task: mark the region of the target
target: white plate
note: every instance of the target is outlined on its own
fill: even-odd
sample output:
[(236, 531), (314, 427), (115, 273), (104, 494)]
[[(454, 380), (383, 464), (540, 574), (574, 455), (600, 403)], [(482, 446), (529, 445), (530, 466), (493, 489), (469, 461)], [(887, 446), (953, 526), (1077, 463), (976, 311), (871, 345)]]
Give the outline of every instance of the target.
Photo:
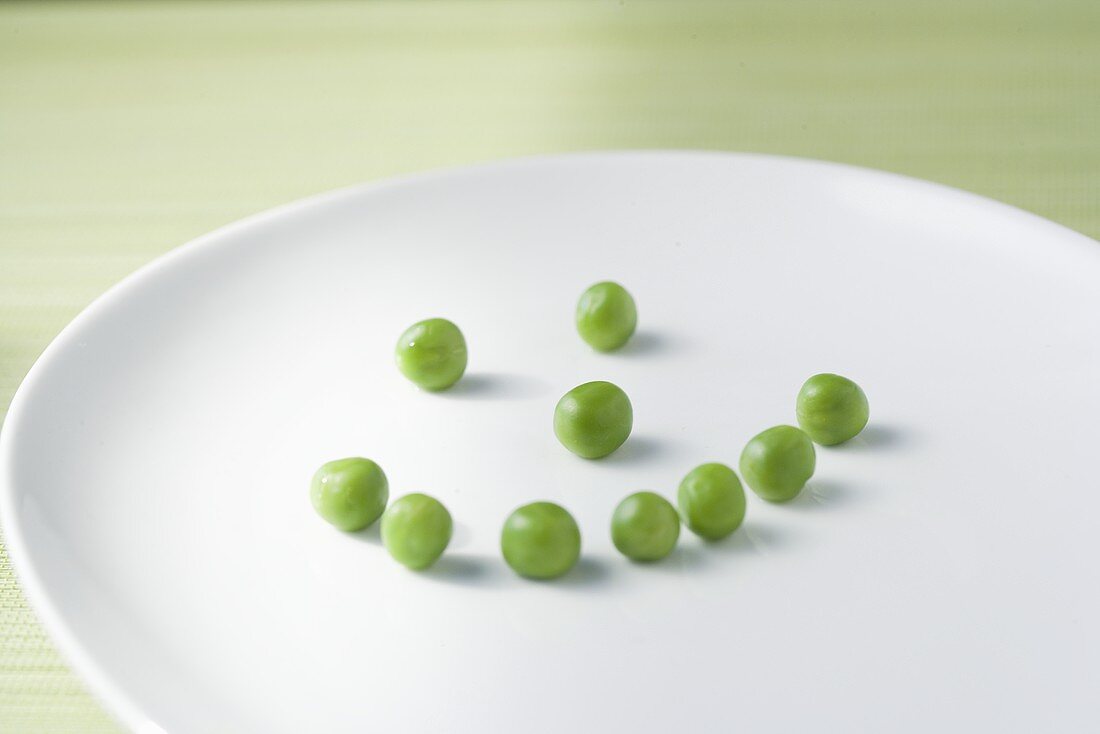
[[(1100, 632), (1097, 419), (1100, 414), (1100, 245), (1054, 224), (972, 195), (900, 177), (811, 161), (705, 153), (617, 153), (524, 160), (355, 188), (293, 204), (215, 232), (146, 267), (91, 306), (49, 347), (14, 400), (2, 437), (4, 529), (25, 590), (69, 658), (126, 723), (141, 732), (612, 732), (1093, 731), (1100, 727)], [(626, 493), (648, 487), (672, 496), (683, 473), (706, 459), (735, 464), (745, 440), (769, 425), (793, 422), (794, 397), (804, 378), (823, 370), (851, 375), (870, 395), (873, 423), (851, 446), (819, 450), (818, 472), (800, 499), (771, 506), (751, 496), (746, 525), (726, 542), (707, 547), (686, 533), (678, 554), (659, 566), (634, 566), (613, 552), (607, 529), (611, 509)], [(456, 541), (437, 569), (417, 575), (392, 563), (373, 531), (346, 536), (325, 525), (309, 507), (307, 480), (321, 462), (350, 454), (374, 457), (388, 472), (394, 496), (421, 490), (442, 498), (457, 520)], [(556, 500), (575, 512), (584, 536), (584, 562), (558, 583), (515, 579), (498, 557), (498, 528), (514, 506), (536, 499)], [(561, 392), (593, 378), (623, 385), (635, 404), (635, 433), (619, 453), (596, 463), (570, 456), (552, 437), (551, 412)], [(395, 339), (409, 323), (440, 314), (461, 324), (471, 348), (469, 375), (449, 394), (419, 394), (392, 365)], [(623, 354), (596, 355), (574, 333), (571, 310), (582, 288), (605, 277), (624, 282), (639, 302), (641, 330)]]

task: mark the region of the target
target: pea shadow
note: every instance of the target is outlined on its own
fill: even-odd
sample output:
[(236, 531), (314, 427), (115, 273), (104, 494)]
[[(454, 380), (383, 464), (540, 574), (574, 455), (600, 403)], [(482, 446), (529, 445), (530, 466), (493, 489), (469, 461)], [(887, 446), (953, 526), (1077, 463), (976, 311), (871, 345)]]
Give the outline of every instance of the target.
[(706, 560), (708, 548), (704, 545), (685, 543), (683, 533), (689, 531), (683, 530), (680, 541), (671, 553), (665, 558), (656, 562), (632, 562), (631, 566), (646, 570), (652, 568), (653, 570), (678, 574), (695, 572), (708, 565)]
[(584, 589), (605, 586), (611, 582), (612, 576), (606, 562), (598, 558), (590, 557), (581, 557), (573, 569), (560, 578), (536, 582), (571, 589)]
[(703, 548), (705, 552), (727, 555), (768, 555), (785, 550), (798, 544), (797, 538), (787, 529), (777, 526), (756, 521), (746, 523), (731, 535), (719, 541), (707, 542)]
[(684, 345), (683, 341), (666, 333), (645, 330), (635, 333), (627, 343), (620, 349), (610, 354), (614, 356), (637, 357), (649, 357), (672, 353), (682, 349)]
[(380, 533), (381, 521), (379, 519), (366, 528), (360, 531), (346, 533), (345, 535), (349, 538), (356, 541), (374, 545), (381, 546), (382, 542)]
[(512, 584), (527, 584), (572, 590), (594, 588), (604, 586), (611, 582), (613, 577), (605, 561), (590, 557), (582, 557), (573, 568), (563, 576), (555, 579), (527, 579), (516, 576), (501, 558), (470, 554), (445, 554), (432, 566), (415, 574), (431, 581), (473, 588), (487, 589)]
[(500, 581), (498, 570), (494, 568), (493, 560), (483, 556), (455, 554), (445, 554), (434, 565), (418, 573), (427, 579), (439, 582), (472, 587), (485, 587), (495, 585)]
[(913, 431), (901, 429), (895, 426), (874, 423), (869, 425), (857, 436), (842, 444), (824, 448), (829, 451), (850, 452), (873, 450), (882, 450), (906, 448), (916, 445), (918, 440)]
[[(557, 579), (527, 579), (515, 575), (500, 557), (476, 554), (446, 553), (428, 569), (409, 573), (426, 580), (474, 589), (489, 589), (512, 585), (530, 585), (578, 591), (607, 587), (615, 582), (615, 574), (611, 563), (603, 557), (582, 556), (572, 570)], [(751, 522), (744, 525), (725, 539), (693, 543), (682, 540), (667, 558), (654, 562), (629, 562), (631, 567), (642, 572), (685, 574), (696, 573), (712, 565), (709, 559), (745, 555), (768, 555), (785, 550), (799, 542), (789, 531), (773, 525)], [(368, 532), (377, 525), (350, 536), (364, 542), (380, 543), (377, 533)]]
[(661, 458), (667, 454), (670, 448), (668, 443), (646, 435), (630, 436), (623, 445), (613, 453), (594, 462), (603, 465), (616, 466), (628, 464), (650, 463)]
[(442, 397), (451, 399), (482, 400), (523, 400), (537, 398), (547, 395), (552, 387), (549, 383), (537, 378), (522, 374), (498, 372), (480, 372), (466, 375), (450, 389), (437, 393)]
[(828, 479), (811, 479), (797, 497), (785, 503), (779, 505), (800, 511), (810, 511), (831, 510), (848, 506), (859, 501), (859, 493), (853, 490), (851, 485)]

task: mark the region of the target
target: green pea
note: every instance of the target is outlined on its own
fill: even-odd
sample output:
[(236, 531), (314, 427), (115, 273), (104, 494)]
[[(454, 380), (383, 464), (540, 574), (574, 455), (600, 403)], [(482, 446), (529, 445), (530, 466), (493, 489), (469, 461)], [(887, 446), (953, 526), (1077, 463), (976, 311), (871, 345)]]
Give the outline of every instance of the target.
[(415, 323), (404, 332), (398, 341), (395, 352), (397, 366), (404, 376), (423, 389), (434, 391), (443, 390), (450, 387), (462, 377), (467, 365), (467, 346), (462, 333), (454, 323), (442, 318), (433, 318)]
[(595, 381), (575, 387), (564, 395), (556, 405), (554, 416), (554, 432), (561, 444), (575, 454), (588, 459), (601, 458), (613, 452), (625, 442), (631, 432), (633, 420), (632, 406), (625, 392), (611, 382)]
[(716, 541), (726, 537), (732, 533), (742, 524), (746, 510), (746, 498), (741, 482), (733, 470), (721, 463), (706, 463), (695, 468), (684, 477), (679, 486), (677, 500), (683, 521), (692, 532), (707, 540)]
[(315, 511), (329, 523), (344, 531), (358, 531), (373, 523), (382, 514), (388, 499), (388, 481), (382, 469), (373, 461), (363, 458), (347, 458), (328, 462), (318, 469), (311, 480), (310, 498)]
[(632, 297), (621, 285), (606, 280), (591, 286), (581, 296), (577, 305), (575, 319), (578, 332), (584, 341), (596, 350), (603, 351), (613, 351), (623, 346), (635, 331), (637, 320), (636, 306)]
[(854, 382), (842, 376), (826, 373), (810, 377), (802, 387), (797, 397), (796, 408), (799, 425), (816, 443), (827, 446), (843, 443), (859, 434), (867, 424), (869, 416), (868, 401), (862, 389)]
[(813, 474), (815, 466), (815, 451), (812, 441), (803, 431), (792, 426), (780, 425), (763, 431), (748, 442), (741, 455), (740, 466), (742, 476), (757, 495), (766, 500), (777, 502), (787, 501), (797, 496), (805, 484)]
[(451, 515), (445, 507), (436, 499), (425, 494), (414, 493), (404, 496), (392, 503), (382, 516), (381, 527), (381, 539), (393, 558), (410, 569), (421, 570), (431, 566), (443, 553), (451, 539), (453, 527)]
[(660, 560), (668, 555), (676, 545), (680, 530), (680, 519), (674, 507), (664, 498), (654, 492), (642, 491), (626, 497), (614, 510), (611, 523), (611, 532), (614, 545), (622, 554), (633, 560), (645, 562)]
[(501, 534), (501, 548), (504, 559), (517, 574), (531, 579), (551, 579), (563, 575), (575, 565), (580, 555), (581, 539), (579, 528), (570, 513), (559, 505), (549, 502), (535, 502), (516, 509), (506, 520)]

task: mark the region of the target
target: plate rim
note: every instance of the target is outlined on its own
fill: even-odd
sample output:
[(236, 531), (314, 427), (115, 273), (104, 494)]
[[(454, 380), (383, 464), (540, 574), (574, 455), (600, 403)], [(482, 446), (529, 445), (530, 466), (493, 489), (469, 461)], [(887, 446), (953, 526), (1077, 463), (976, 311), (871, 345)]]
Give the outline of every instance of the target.
[(1100, 242), (1072, 228), (1016, 206), (960, 188), (886, 170), (808, 157), (768, 153), (682, 148), (592, 150), (501, 158), (477, 163), (421, 170), (339, 187), (280, 204), (223, 225), (165, 251), (128, 274), (92, 300), (52, 338), (32, 364), (13, 395), (0, 430), (0, 531), (20, 591), (62, 658), (113, 719), (129, 730), (151, 734), (166, 732), (120, 683), (99, 663), (68, 624), (39, 573), (16, 512), (17, 496), (13, 475), (16, 436), (43, 369), (90, 322), (113, 303), (126, 297), (138, 284), (182, 260), (223, 244), (227, 237), (259, 225), (269, 224), (308, 208), (382, 191), (480, 173), (535, 167), (553, 162), (640, 158), (659, 159), (723, 159), (731, 162), (751, 160), (846, 171), (896, 184), (920, 187), (955, 197), (959, 201), (1018, 218), (1070, 246), (1100, 247)]

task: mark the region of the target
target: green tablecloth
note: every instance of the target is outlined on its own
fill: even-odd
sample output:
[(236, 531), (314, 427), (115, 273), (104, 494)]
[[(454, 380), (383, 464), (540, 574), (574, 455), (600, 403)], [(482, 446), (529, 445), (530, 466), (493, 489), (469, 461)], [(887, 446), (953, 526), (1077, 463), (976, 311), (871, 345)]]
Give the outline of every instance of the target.
[[(1100, 4), (1094, 0), (1001, 0), (670, 2), (536, 0), (532, 2), (232, 3), (33, 3), (0, 5), (0, 410), (45, 344), (93, 297), (155, 255), (228, 221), (303, 195), (391, 174), (517, 155), (581, 149), (648, 147), (747, 150), (812, 156), (893, 170), (961, 187), (1016, 204), (1091, 235), (1100, 236)], [(116, 731), (114, 726), (66, 667), (29, 610), (0, 550), (0, 732)]]

